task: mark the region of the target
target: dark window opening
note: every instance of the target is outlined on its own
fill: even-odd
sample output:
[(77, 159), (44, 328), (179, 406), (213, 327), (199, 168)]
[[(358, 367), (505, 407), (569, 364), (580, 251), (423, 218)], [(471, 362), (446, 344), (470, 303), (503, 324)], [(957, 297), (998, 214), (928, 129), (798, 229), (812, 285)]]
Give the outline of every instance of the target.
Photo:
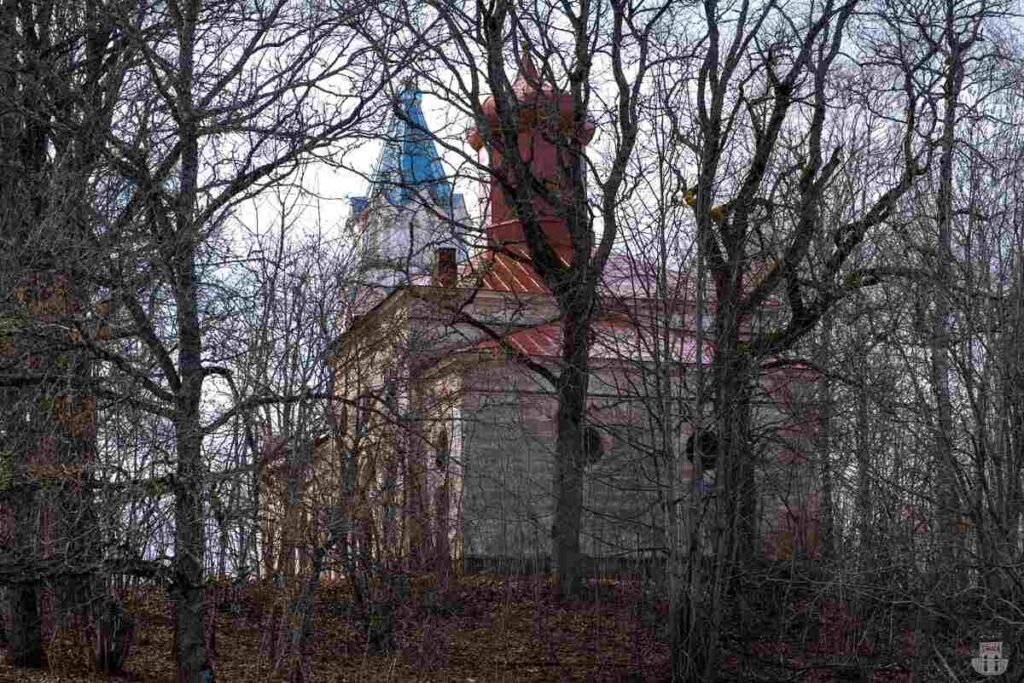
[(603, 455), (603, 444), (600, 433), (595, 427), (589, 425), (584, 428), (583, 435), (583, 457), (585, 466), (590, 466), (598, 462)]
[(447, 466), (450, 456), (450, 452), (451, 444), (447, 429), (442, 428), (439, 433), (435, 441), (435, 464), (438, 469), (443, 469)]
[(357, 435), (365, 434), (369, 427), (371, 413), (370, 396), (364, 394), (359, 396), (357, 400), (356, 423), (356, 431)]
[(686, 452), (687, 458), (692, 464), (696, 452), (701, 457), (701, 466), (703, 470), (711, 470), (715, 468), (716, 461), (718, 453), (718, 438), (715, 432), (706, 430), (691, 435), (687, 441)]
[(383, 398), (383, 403), (389, 414), (396, 415), (398, 411), (397, 387), (393, 381), (389, 381), (384, 387)]

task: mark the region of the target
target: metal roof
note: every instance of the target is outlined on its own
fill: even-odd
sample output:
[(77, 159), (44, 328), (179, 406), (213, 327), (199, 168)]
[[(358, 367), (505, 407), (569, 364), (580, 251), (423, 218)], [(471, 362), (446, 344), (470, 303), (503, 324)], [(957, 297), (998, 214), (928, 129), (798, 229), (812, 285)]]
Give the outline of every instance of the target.
[(422, 92), (412, 84), (405, 87), (397, 97), (383, 147), (371, 179), (367, 197), (354, 197), (351, 201), (354, 215), (359, 215), (377, 196), (383, 196), (393, 206), (403, 206), (413, 201), (416, 193), (424, 194), (451, 217), (455, 214), (457, 208), (463, 201), (461, 196), (453, 193), (452, 186), (445, 172), (432, 135), (427, 126), (421, 105)]
[[(499, 340), (489, 339), (476, 343), (476, 350), (499, 355), (504, 348), (517, 354), (534, 358), (558, 358), (561, 354), (562, 332), (560, 323), (553, 322), (513, 332)], [(634, 328), (608, 320), (599, 320), (594, 323), (594, 340), (591, 346), (591, 360), (643, 360), (646, 355), (637, 341), (638, 334)], [(696, 341), (680, 330), (673, 336), (672, 351), (678, 354), (677, 360), (689, 365), (696, 364)], [(702, 350), (702, 364), (708, 366), (713, 362), (714, 350), (712, 343), (704, 342)]]
[[(469, 264), (469, 269), (481, 278), (481, 286), (487, 290), (515, 293), (530, 293), (549, 294), (550, 292), (540, 275), (533, 270), (526, 246), (504, 246), (499, 250), (489, 250)], [(567, 256), (558, 252), (564, 264), (568, 265)]]

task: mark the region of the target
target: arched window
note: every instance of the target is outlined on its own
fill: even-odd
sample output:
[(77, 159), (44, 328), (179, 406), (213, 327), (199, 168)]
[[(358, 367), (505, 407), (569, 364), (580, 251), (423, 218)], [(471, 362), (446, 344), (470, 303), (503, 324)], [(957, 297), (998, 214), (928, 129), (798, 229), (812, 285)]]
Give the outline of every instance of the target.
[(365, 393), (358, 396), (357, 401), (355, 431), (357, 437), (365, 434), (368, 430), (370, 425), (371, 411), (371, 397)]
[(603, 455), (603, 444), (599, 430), (591, 425), (586, 425), (583, 431), (583, 462), (584, 466), (589, 466), (593, 465), (599, 461)]
[(447, 429), (442, 427), (434, 441), (435, 457), (435, 464), (438, 469), (446, 469), (450, 457), (451, 445), (451, 440)]

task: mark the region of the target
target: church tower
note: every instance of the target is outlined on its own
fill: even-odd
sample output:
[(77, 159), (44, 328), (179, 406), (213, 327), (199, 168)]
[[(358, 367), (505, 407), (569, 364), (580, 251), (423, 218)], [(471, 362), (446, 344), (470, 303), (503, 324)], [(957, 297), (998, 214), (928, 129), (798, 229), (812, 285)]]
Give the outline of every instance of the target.
[[(567, 192), (571, 186), (566, 182), (565, 173), (570, 164), (567, 146), (573, 138), (582, 145), (587, 145), (594, 133), (595, 127), (591, 121), (576, 122), (572, 95), (559, 90), (543, 78), (530, 55), (528, 46), (524, 46), (521, 69), (511, 89), (518, 115), (517, 150), (502, 150), (502, 124), (494, 96), (488, 97), (481, 106), (486, 129), (475, 129), (470, 132), (468, 142), (478, 153), (485, 148), (495, 175), (505, 172), (505, 155), (517, 153), (528, 169), (530, 175), (556, 194)], [(525, 250), (526, 242), (523, 227), (498, 179), (492, 176), (489, 188), (487, 234), (490, 246)], [(571, 260), (572, 240), (564, 217), (557, 209), (538, 197), (534, 201), (534, 210), (548, 244), (567, 262)], [(564, 196), (566, 203), (571, 203), (572, 197)]]
[(446, 176), (436, 147), (422, 111), (422, 93), (412, 84), (408, 84), (397, 97), (382, 150), (371, 178), (366, 196), (351, 198), (351, 213), (348, 225), (358, 243), (357, 286), (353, 292), (357, 314), (366, 311), (396, 287), (404, 284), (420, 283), (433, 272), (438, 249), (455, 250), (456, 255), (466, 257), (466, 242), (463, 235), (468, 217), (462, 195), (453, 192), (452, 184)]

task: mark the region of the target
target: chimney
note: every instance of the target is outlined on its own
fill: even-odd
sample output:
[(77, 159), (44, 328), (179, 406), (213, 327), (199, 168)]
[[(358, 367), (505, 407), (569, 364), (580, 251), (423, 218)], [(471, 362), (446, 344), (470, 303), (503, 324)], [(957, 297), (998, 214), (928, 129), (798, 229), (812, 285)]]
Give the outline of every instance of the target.
[(436, 249), (436, 260), (434, 284), (436, 286), (451, 288), (456, 286), (457, 280), (456, 248), (447, 247), (441, 247)]

